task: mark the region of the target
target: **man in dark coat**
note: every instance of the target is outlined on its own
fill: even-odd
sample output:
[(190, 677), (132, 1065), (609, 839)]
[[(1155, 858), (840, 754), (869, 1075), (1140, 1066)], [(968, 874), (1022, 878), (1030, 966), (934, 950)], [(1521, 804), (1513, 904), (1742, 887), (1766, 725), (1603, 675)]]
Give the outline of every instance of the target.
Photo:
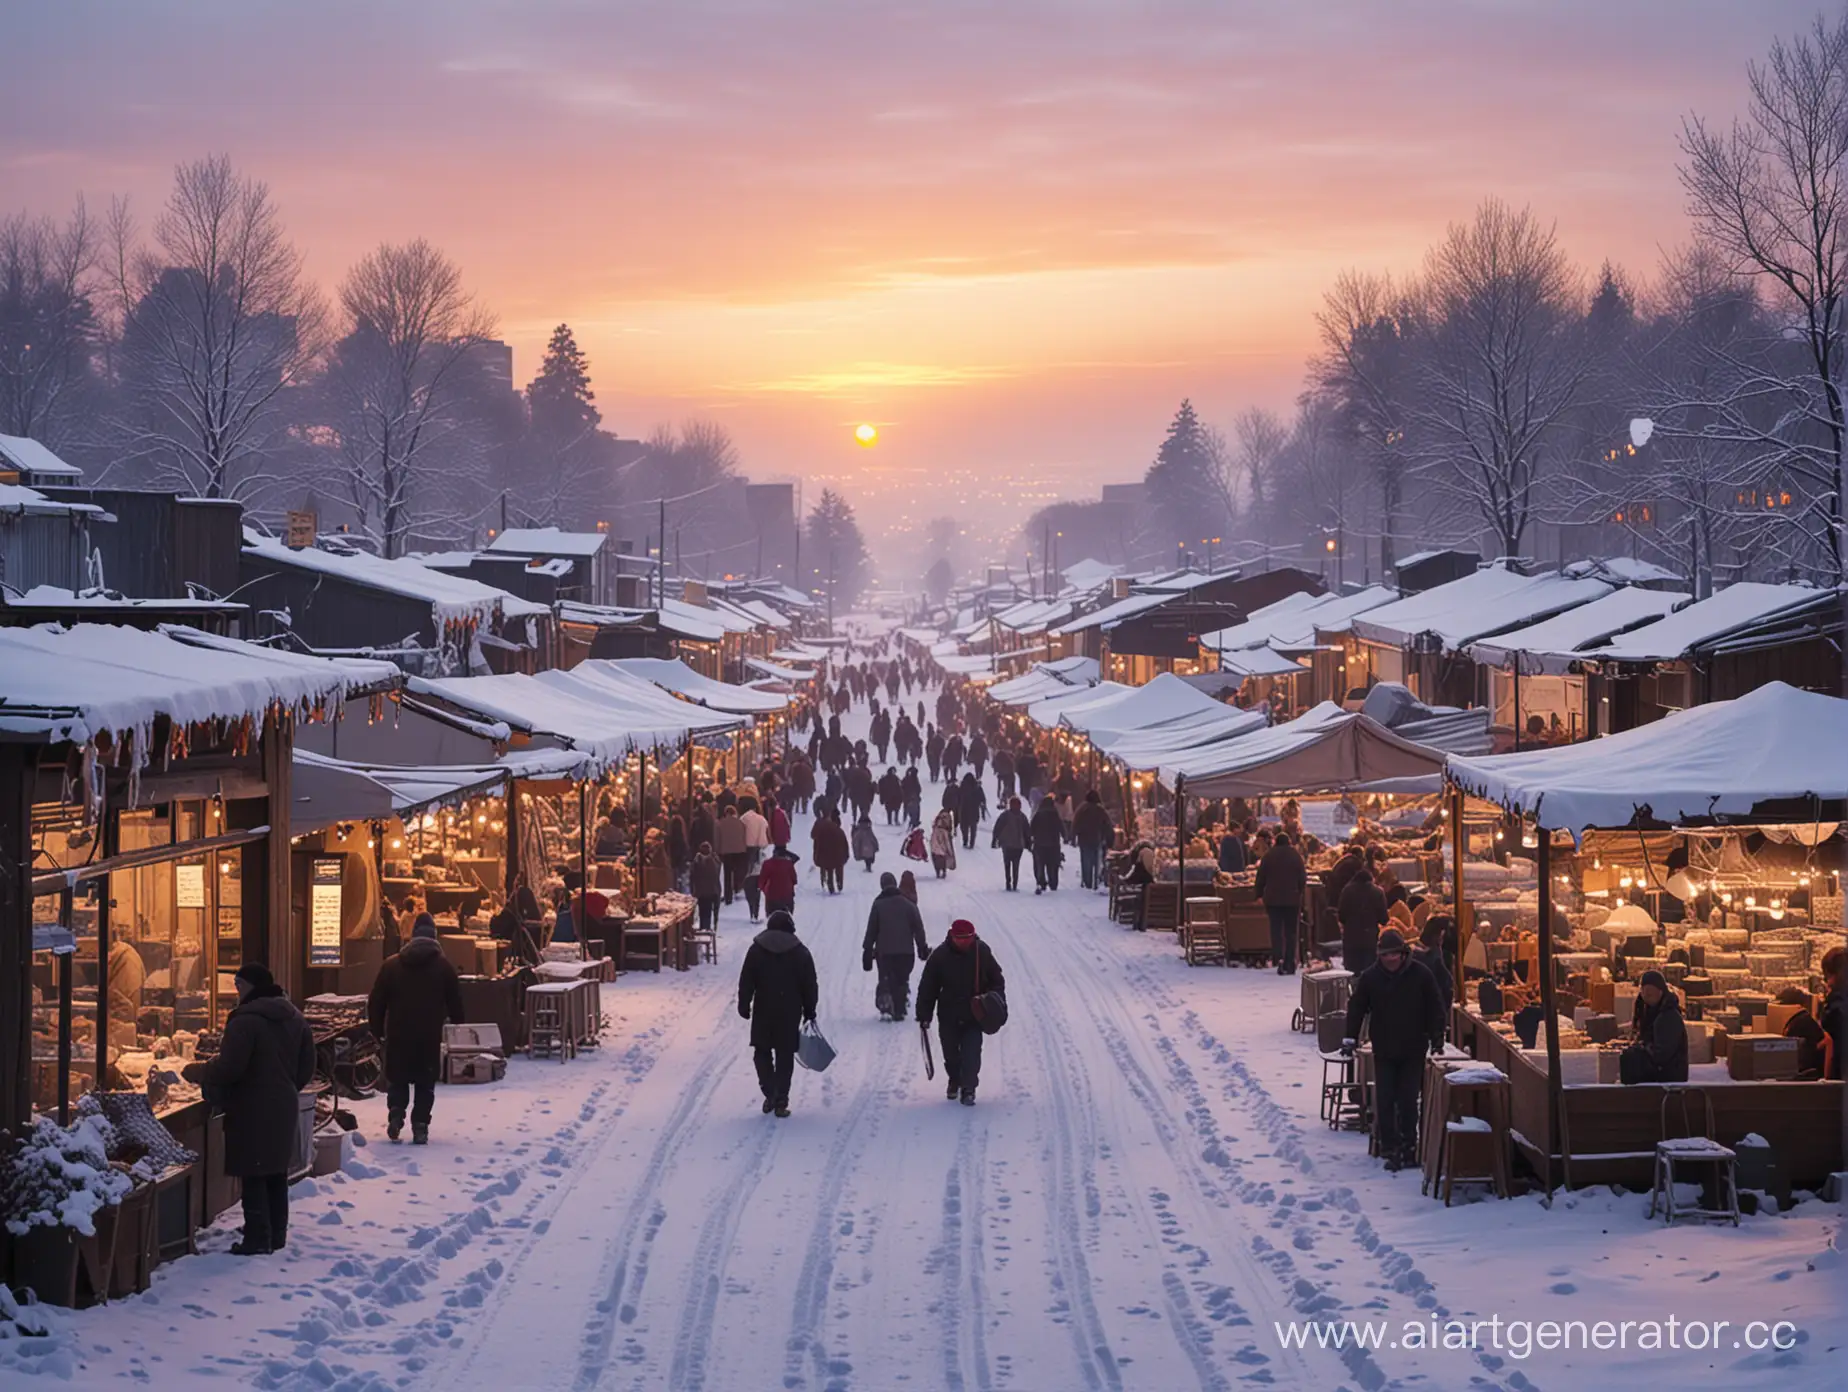
[(1259, 864), (1254, 877), (1254, 888), (1266, 910), (1269, 921), (1273, 954), (1279, 974), (1293, 974), (1296, 968), (1296, 949), (1307, 878), (1305, 863), (1294, 845), (1291, 833), (1281, 830)]
[(1346, 969), (1357, 976), (1374, 962), (1381, 930), (1390, 919), (1389, 909), (1384, 895), (1363, 863), (1350, 878), (1337, 903), (1337, 915), (1342, 934), (1343, 962)]
[(299, 1093), (314, 1078), (315, 1050), (312, 1033), (303, 1017), (263, 965), (250, 962), (239, 969), (235, 978), (239, 1002), (228, 1016), (218, 1053), (212, 1059), (187, 1064), (182, 1076), (201, 1086), (225, 1114), (224, 1173), (242, 1179), (244, 1227), (242, 1239), (230, 1249), (236, 1255), (264, 1255), (285, 1246), (288, 1220), (288, 1178), (299, 1132)]
[[(1332, 868), (1323, 874), (1329, 903), (1338, 905), (1341, 897), (1350, 882), (1366, 865), (1363, 849), (1358, 843), (1350, 843)], [(1292, 830), (1292, 835), (1300, 840), (1301, 833), (1286, 822), (1284, 829)]]
[(407, 1107), (411, 1105), (412, 1144), (427, 1144), (439, 1067), (444, 1022), (459, 1024), (465, 1019), (458, 973), (441, 951), (433, 918), (425, 913), (416, 919), (411, 942), (382, 965), (368, 998), (369, 1027), (384, 1048), (388, 1114), (387, 1139), (400, 1140)]
[(1386, 1169), (1394, 1171), (1417, 1163), (1418, 1112), (1424, 1056), (1443, 1048), (1444, 1010), (1438, 987), (1429, 970), (1411, 959), (1404, 939), (1395, 928), (1378, 936), (1378, 959), (1355, 977), (1347, 1015), (1343, 1052), (1351, 1054), (1363, 1022), (1370, 1020), (1379, 1142)]
[(998, 991), (1005, 996), (1005, 979), (988, 945), (979, 939), (970, 920), (956, 919), (946, 940), (930, 953), (919, 982), (916, 1019), (926, 1029), (936, 1015), (946, 1078), (946, 1098), (973, 1106), (979, 1079), (983, 1035), (971, 1008), (975, 995)]
[(1041, 775), (1041, 767), (1037, 756), (1028, 748), (1020, 751), (1016, 754), (1014, 764), (1017, 785), (1022, 796), (1027, 798), (1039, 787)]
[(1030, 822), (1030, 841), (1036, 880), (1036, 894), (1057, 889), (1059, 866), (1063, 857), (1064, 826), (1052, 796), (1043, 797)]
[(974, 849), (977, 830), (987, 810), (987, 799), (985, 791), (978, 777), (972, 771), (964, 773), (958, 786), (954, 816), (962, 836), (962, 842), (965, 849)]
[(984, 770), (989, 751), (987, 742), (980, 730), (976, 730), (970, 739), (967, 751), (967, 759), (979, 783), (984, 777)]
[(1844, 1075), (1844, 1029), (1846, 1013), (1844, 1007), (1844, 984), (1848, 977), (1848, 950), (1836, 945), (1825, 952), (1820, 965), (1826, 988), (1826, 993), (1817, 1018), (1825, 1037), (1824, 1079), (1841, 1080)]
[(1015, 791), (1014, 782), (1016, 766), (1014, 754), (1004, 746), (994, 749), (992, 757), (992, 767), (997, 780), (997, 796), (1003, 798), (1012, 797)]
[(1640, 977), (1633, 1021), (1637, 1042), (1625, 1050), (1620, 1062), (1620, 1080), (1625, 1083), (1683, 1083), (1688, 1080), (1689, 1051), (1686, 1025), (1679, 999), (1660, 971), (1647, 970)]
[(945, 740), (935, 726), (930, 726), (925, 745), (925, 753), (931, 781), (935, 783), (939, 780)]
[(1020, 861), (1031, 840), (1031, 828), (1017, 795), (1007, 799), (1007, 807), (997, 816), (991, 834), (991, 844), (1002, 851), (1004, 871), (1004, 889), (1015, 892), (1018, 888)]
[(929, 948), (920, 914), (915, 904), (903, 894), (894, 875), (888, 872), (881, 875), (881, 890), (872, 905), (863, 942), (863, 970), (872, 971), (877, 966), (876, 1004), (882, 1019), (903, 1020), (908, 1012), (914, 952), (917, 961), (928, 960)]
[(921, 825), (921, 808), (922, 798), (921, 783), (915, 762), (907, 768), (901, 782), (901, 794), (905, 820), (908, 825), (915, 827)]
[(889, 768), (879, 781), (878, 788), (879, 797), (886, 814), (886, 825), (897, 825), (903, 808), (903, 786), (900, 778), (895, 769)]
[(1114, 827), (1096, 788), (1086, 791), (1084, 800), (1074, 816), (1073, 830), (1080, 854), (1081, 882), (1086, 889), (1097, 889), (1104, 852), (1114, 838)]
[(789, 1117), (789, 1094), (801, 1024), (814, 1021), (819, 1001), (816, 967), (808, 948), (797, 938), (792, 915), (781, 910), (770, 914), (766, 928), (756, 936), (744, 959), (739, 980), (738, 1012), (751, 1023), (750, 1040), (763, 1099), (763, 1113)]

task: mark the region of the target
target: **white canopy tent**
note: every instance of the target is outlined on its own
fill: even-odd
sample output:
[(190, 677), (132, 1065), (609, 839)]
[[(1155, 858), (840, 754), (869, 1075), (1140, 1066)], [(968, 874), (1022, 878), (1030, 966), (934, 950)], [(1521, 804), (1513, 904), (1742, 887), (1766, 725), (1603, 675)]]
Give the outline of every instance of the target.
[(1229, 708), (1172, 674), (1163, 673), (1144, 685), (1132, 688), (1121, 698), (1103, 705), (1077, 709), (1067, 706), (1060, 712), (1059, 723), (1062, 727), (1089, 736), (1094, 743), (1101, 743), (1131, 732), (1201, 713), (1223, 715)]
[(609, 666), (648, 682), (664, 690), (711, 709), (734, 714), (762, 714), (785, 710), (789, 703), (786, 697), (717, 681), (697, 672), (678, 659), (629, 658), (609, 660), (593, 660), (582, 665), (589, 667)]
[(1203, 797), (1256, 797), (1289, 792), (1337, 792), (1395, 782), (1402, 791), (1412, 779), (1435, 786), (1446, 761), (1443, 753), (1405, 739), (1366, 716), (1325, 702), (1296, 720), (1166, 761), (1159, 766), (1159, 781), (1173, 789), (1178, 781), (1188, 795)]
[(1172, 758), (1187, 757), (1230, 740), (1237, 739), (1270, 727), (1266, 711), (1223, 706), (1218, 713), (1204, 712), (1094, 742), (1102, 754), (1135, 770), (1151, 769)]
[(760, 658), (747, 656), (743, 660), (745, 668), (771, 680), (792, 684), (810, 681), (817, 675), (814, 669), (786, 665)]
[(1470, 645), (1467, 653), (1479, 664), (1500, 668), (1511, 666), (1518, 658), (1520, 675), (1563, 675), (1588, 655), (1581, 650), (1669, 614), (1692, 597), (1684, 592), (1656, 591), (1628, 586), (1534, 624)]
[(1111, 681), (1102, 681), (1094, 686), (1057, 693), (1032, 703), (1028, 708), (1028, 717), (1036, 724), (1048, 729), (1059, 727), (1063, 713), (1096, 712), (1129, 696), (1137, 688)]
[(1599, 580), (1567, 578), (1556, 571), (1527, 576), (1499, 564), (1369, 611), (1353, 620), (1352, 631), (1363, 640), (1407, 648), (1431, 640), (1447, 651), (1460, 649), (1475, 640), (1536, 621), (1609, 594), (1613, 587)]
[(1026, 706), (1043, 699), (1096, 686), (1101, 672), (1096, 659), (1080, 656), (1037, 664), (1025, 674), (998, 682), (987, 693), (992, 700), (1011, 706)]
[(1638, 663), (1674, 661), (1739, 629), (1773, 618), (1780, 612), (1814, 603), (1827, 592), (1803, 586), (1743, 582), (1729, 586), (1655, 621), (1586, 651), (1583, 656), (1589, 660)]
[(1449, 780), (1466, 792), (1535, 820), (1540, 828), (1569, 831), (1576, 839), (1587, 829), (1662, 826), (1760, 819), (1801, 820), (1810, 805), (1836, 821), (1848, 796), (1848, 701), (1773, 682), (1744, 696), (1675, 713), (1649, 725), (1591, 742), (1485, 758), (1449, 760)]

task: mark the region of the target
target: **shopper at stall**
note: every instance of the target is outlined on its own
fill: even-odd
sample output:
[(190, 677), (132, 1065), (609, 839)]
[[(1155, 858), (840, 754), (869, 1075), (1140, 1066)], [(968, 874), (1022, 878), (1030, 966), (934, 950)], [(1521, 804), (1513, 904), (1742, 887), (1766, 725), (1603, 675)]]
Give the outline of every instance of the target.
[(714, 849), (719, 856), (724, 872), (724, 904), (731, 905), (741, 890), (749, 858), (746, 842), (746, 830), (734, 804), (720, 808), (713, 838)]
[(1254, 879), (1254, 890), (1265, 908), (1269, 922), (1273, 959), (1279, 974), (1293, 974), (1296, 969), (1296, 952), (1300, 921), (1307, 888), (1306, 866), (1289, 831), (1279, 830), (1266, 853), (1258, 863)]
[(790, 1115), (789, 1093), (802, 1023), (815, 1021), (818, 1003), (818, 985), (815, 963), (807, 947), (797, 938), (793, 915), (781, 909), (771, 914), (765, 929), (755, 936), (742, 964), (739, 982), (738, 1010), (741, 1017), (751, 1022), (750, 1041), (763, 1100), (762, 1111), (785, 1119)]
[(798, 856), (786, 846), (778, 846), (760, 869), (760, 888), (763, 895), (766, 915), (780, 911), (793, 913), (798, 877)]
[(435, 921), (427, 914), (418, 919), (411, 942), (382, 965), (368, 998), (369, 1025), (375, 1038), (383, 1042), (387, 1096), (387, 1139), (399, 1141), (409, 1106), (413, 1144), (427, 1144), (440, 1063), (444, 1023), (463, 1023), (464, 1010), (458, 973), (440, 949)]
[(979, 1082), (983, 1035), (972, 1008), (976, 995), (991, 992), (1005, 994), (1005, 978), (987, 943), (978, 938), (973, 923), (965, 919), (954, 920), (948, 937), (928, 955), (919, 984), (915, 1018), (927, 1030), (935, 1015), (946, 1080), (946, 1098), (972, 1107)]
[(1343, 963), (1347, 970), (1357, 975), (1374, 963), (1381, 931), (1390, 920), (1389, 908), (1383, 894), (1362, 861), (1348, 881), (1337, 902), (1337, 916), (1342, 933)]
[(242, 1238), (229, 1249), (239, 1256), (264, 1255), (285, 1247), (288, 1222), (288, 1176), (300, 1131), (300, 1091), (314, 1078), (315, 1050), (310, 1027), (265, 966), (253, 962), (240, 967), (234, 979), (239, 1002), (227, 1018), (218, 1053), (209, 1060), (186, 1064), (181, 1076), (198, 1085), (224, 1113), (224, 1173), (242, 1180), (244, 1228)]
[(1014, 754), (1007, 747), (1003, 746), (995, 748), (992, 757), (992, 769), (997, 781), (997, 797), (1002, 798), (1011, 798), (1015, 792), (1014, 784), (1016, 767)]
[(1830, 1080), (1842, 1080), (1844, 1076), (1844, 1032), (1845, 1024), (1844, 987), (1848, 972), (1848, 950), (1836, 945), (1825, 953), (1820, 964), (1826, 992), (1818, 1018), (1825, 1035), (1825, 1055), (1823, 1077)]
[(689, 890), (698, 907), (699, 925), (702, 932), (716, 931), (723, 890), (723, 866), (709, 841), (702, 843), (694, 856), (689, 869)]
[(1641, 975), (1633, 1018), (1635, 1041), (1620, 1054), (1619, 1079), (1622, 1084), (1687, 1082), (1689, 1074), (1689, 1051), (1686, 1025), (1679, 1000), (1660, 971), (1650, 969)]
[(1355, 977), (1347, 1014), (1343, 1053), (1352, 1054), (1364, 1023), (1368, 1023), (1372, 1047), (1378, 1135), (1386, 1170), (1394, 1171), (1417, 1164), (1418, 1110), (1425, 1055), (1442, 1049), (1445, 1025), (1443, 1003), (1431, 971), (1411, 958), (1404, 938), (1393, 928), (1378, 936), (1378, 959)]
[(1227, 824), (1218, 841), (1216, 859), (1219, 871), (1226, 874), (1238, 874), (1244, 872), (1249, 866), (1250, 851), (1241, 826), (1237, 822)]
[(1097, 889), (1100, 884), (1101, 869), (1105, 852), (1114, 839), (1115, 829), (1096, 789), (1090, 789), (1085, 793), (1083, 802), (1074, 813), (1072, 829), (1079, 851), (1082, 886), (1087, 889)]
[(883, 1020), (903, 1020), (909, 1011), (910, 983), (914, 962), (928, 960), (929, 947), (919, 909), (900, 889), (896, 877), (888, 872), (881, 875), (881, 888), (872, 905), (863, 942), (863, 971), (878, 970), (875, 1004)]
[(1064, 825), (1051, 794), (1043, 796), (1029, 824), (1030, 840), (1037, 894), (1057, 889), (1059, 867), (1063, 859)]

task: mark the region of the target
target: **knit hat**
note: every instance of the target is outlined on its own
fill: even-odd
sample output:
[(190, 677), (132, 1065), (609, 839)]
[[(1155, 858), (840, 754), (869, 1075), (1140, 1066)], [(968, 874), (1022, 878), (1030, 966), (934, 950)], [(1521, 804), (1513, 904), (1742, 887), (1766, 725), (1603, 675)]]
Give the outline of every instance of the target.
[(418, 914), (413, 924), (412, 933), (413, 940), (421, 938), (434, 940), (438, 937), (437, 926), (433, 917), (428, 912)]
[(1651, 969), (1644, 972), (1639, 979), (1639, 987), (1652, 985), (1665, 990), (1667, 989), (1667, 981), (1663, 973), (1658, 970)]
[(967, 943), (976, 937), (976, 929), (974, 924), (966, 919), (958, 919), (953, 921), (949, 933), (950, 941)]
[(1379, 935), (1376, 952), (1380, 954), (1391, 952), (1405, 952), (1407, 948), (1406, 941), (1402, 934), (1395, 928), (1388, 928)]
[(265, 990), (274, 984), (273, 975), (267, 967), (260, 963), (246, 963), (237, 970), (235, 977), (245, 983), (254, 990)]
[(796, 930), (793, 918), (789, 912), (780, 909), (770, 913), (765, 926), (767, 931), (780, 931), (794, 934)]

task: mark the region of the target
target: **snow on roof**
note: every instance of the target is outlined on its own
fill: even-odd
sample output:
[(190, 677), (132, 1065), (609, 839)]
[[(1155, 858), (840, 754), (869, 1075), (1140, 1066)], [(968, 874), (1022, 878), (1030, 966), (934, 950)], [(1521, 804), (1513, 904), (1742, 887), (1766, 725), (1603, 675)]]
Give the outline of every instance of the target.
[(332, 577), (354, 585), (429, 603), (437, 623), (490, 621), (496, 613), (506, 618), (548, 616), (551, 609), (463, 576), (447, 573), (408, 558), (387, 559), (363, 552), (339, 554), (314, 547), (292, 549), (281, 540), (246, 530), (243, 550), (270, 562)]
[(11, 609), (39, 608), (58, 611), (93, 610), (100, 612), (152, 611), (175, 614), (221, 614), (230, 611), (247, 612), (248, 606), (240, 602), (171, 597), (127, 597), (110, 592), (85, 591), (79, 592), (53, 585), (38, 585), (18, 596), (0, 589), (0, 604)]
[(298, 748), (292, 752), (290, 827), (294, 834), (324, 829), (337, 823), (400, 817), (438, 805), (451, 804), (504, 785), (511, 771), (505, 764), (402, 766), (354, 763)]
[(1109, 705), (1125, 699), (1138, 688), (1111, 681), (1102, 681), (1093, 686), (1057, 692), (1028, 706), (1028, 716), (1035, 723), (1046, 728), (1054, 728), (1060, 725), (1062, 715), (1067, 711), (1096, 714)]
[(1013, 607), (995, 616), (996, 622), (1012, 631), (1029, 636), (1043, 632), (1052, 624), (1068, 619), (1072, 615), (1073, 603), (1066, 599), (1051, 599), (1038, 601), (1030, 601)]
[(93, 515), (103, 513), (103, 508), (93, 504), (50, 499), (36, 489), (25, 485), (0, 483), (0, 513), (10, 513), (22, 516)]
[(566, 532), (556, 527), (510, 529), (499, 534), (491, 540), (487, 548), (491, 552), (534, 556), (588, 558), (600, 553), (609, 539), (606, 533), (594, 532), (588, 533)]
[(986, 653), (945, 656), (936, 660), (946, 674), (969, 677), (984, 674), (993, 674), (996, 670), (996, 656)]
[(1608, 594), (1612, 587), (1600, 581), (1568, 578), (1553, 571), (1527, 576), (1499, 564), (1368, 611), (1353, 620), (1352, 631), (1363, 640), (1406, 647), (1429, 635), (1446, 650), (1459, 649), (1474, 640), (1535, 621)]
[(621, 609), (572, 601), (559, 601), (556, 611), (561, 622), (574, 623), (603, 627), (625, 627), (647, 622), (654, 611), (643, 609)]
[(728, 600), (734, 607), (757, 620), (760, 625), (779, 631), (786, 630), (793, 626), (793, 621), (788, 617), (761, 600), (753, 598), (743, 598), (733, 597)]
[(1578, 744), (1477, 759), (1451, 758), (1450, 779), (1470, 794), (1535, 818), (1540, 826), (1580, 835), (1585, 829), (1750, 818), (1760, 804), (1813, 797), (1831, 803), (1848, 799), (1848, 702), (1774, 682), (1736, 699), (1695, 707), (1623, 733)]
[(1089, 557), (1063, 569), (1061, 573), (1067, 585), (1075, 589), (1082, 590), (1094, 588), (1122, 573), (1123, 566), (1106, 563)]
[(716, 614), (678, 600), (667, 599), (656, 613), (657, 623), (660, 629), (684, 640), (706, 642), (720, 642), (727, 630)]
[(898, 630), (900, 636), (912, 642), (922, 644), (933, 644), (942, 636), (936, 629), (921, 627), (906, 627)]
[(1116, 733), (1093, 732), (1091, 740), (1104, 755), (1137, 770), (1155, 768), (1168, 759), (1189, 752), (1200, 751), (1230, 739), (1236, 739), (1269, 726), (1268, 711), (1261, 709), (1249, 710), (1214, 702), (1215, 709), (1204, 709), (1178, 719), (1135, 730)]
[(1308, 670), (1302, 663), (1268, 646), (1262, 646), (1221, 653), (1219, 661), (1221, 671), (1245, 677), (1296, 675)]
[(351, 692), (373, 684), (395, 684), (397, 673), (388, 664), (320, 659), (180, 629), (143, 630), (115, 625), (77, 624), (0, 629), (0, 735), (87, 744), (106, 733), (115, 738), (133, 735), (137, 760), (145, 762), (155, 720), (165, 717), (180, 725), (260, 718), (276, 703), (293, 710), (332, 711)]
[(1297, 592), (1252, 612), (1245, 622), (1203, 637), (1203, 646), (1223, 652), (1269, 646), (1283, 652), (1307, 650), (1314, 647), (1316, 630), (1337, 630), (1355, 616), (1397, 600), (1397, 592), (1385, 586), (1373, 586), (1351, 595)]
[(661, 608), (663, 627), (670, 621), (675, 625), (689, 624), (716, 631), (708, 641), (718, 641), (726, 632), (741, 633), (755, 631), (756, 621), (726, 607), (720, 606), (707, 607), (667, 597)]
[(1130, 731), (1144, 729), (1204, 711), (1221, 715), (1228, 708), (1169, 673), (1163, 673), (1144, 685), (1133, 688), (1128, 696), (1099, 709), (1062, 712), (1059, 723), (1065, 728), (1088, 734), (1094, 742), (1114, 738)]
[(1139, 614), (1152, 610), (1177, 598), (1177, 592), (1134, 594), (1071, 621), (1053, 630), (1055, 635), (1063, 636), (1093, 629), (1108, 627)]
[(1575, 562), (1564, 567), (1564, 574), (1575, 577), (1587, 576), (1629, 585), (1672, 584), (1685, 583), (1685, 578), (1651, 562), (1625, 557), (1611, 557)]
[(1585, 655), (1579, 650), (1666, 615), (1692, 598), (1687, 593), (1649, 590), (1629, 586), (1536, 623), (1469, 646), (1468, 653), (1478, 664), (1505, 668), (1518, 653), (1521, 672), (1532, 675), (1561, 675)]
[[(608, 664), (692, 701), (719, 711), (744, 714), (780, 711), (787, 708), (788, 699), (714, 680), (692, 669), (678, 659), (628, 658), (612, 660)], [(599, 660), (585, 665), (598, 665)]]
[(1100, 669), (1096, 659), (1078, 656), (1034, 665), (1027, 673), (999, 682), (990, 688), (986, 694), (992, 699), (1011, 706), (1021, 706), (1062, 693), (1094, 686), (1099, 679)]
[(63, 461), (44, 445), (30, 438), (0, 435), (0, 458), (20, 472), (38, 476), (49, 475), (75, 479), (82, 477), (82, 470)]
[(1159, 781), (1172, 788), (1177, 777), (1185, 777), (1187, 793), (1203, 797), (1259, 796), (1287, 792), (1335, 792), (1387, 780), (1430, 777), (1443, 771), (1444, 755), (1402, 737), (1364, 715), (1325, 702), (1295, 720), (1162, 762)]
[(1405, 557), (1395, 559), (1393, 566), (1394, 570), (1412, 567), (1442, 556), (1468, 553), (1460, 553), (1451, 548), (1438, 548), (1424, 550)]
[(1646, 663), (1676, 660), (1739, 629), (1764, 620), (1785, 610), (1813, 603), (1826, 592), (1803, 586), (1744, 582), (1732, 586), (1582, 653), (1585, 658), (1606, 661)]
[(758, 672), (765, 677), (778, 681), (789, 683), (797, 683), (812, 680), (816, 674), (815, 669), (789, 666), (755, 657), (745, 657), (744, 664), (747, 669)]

